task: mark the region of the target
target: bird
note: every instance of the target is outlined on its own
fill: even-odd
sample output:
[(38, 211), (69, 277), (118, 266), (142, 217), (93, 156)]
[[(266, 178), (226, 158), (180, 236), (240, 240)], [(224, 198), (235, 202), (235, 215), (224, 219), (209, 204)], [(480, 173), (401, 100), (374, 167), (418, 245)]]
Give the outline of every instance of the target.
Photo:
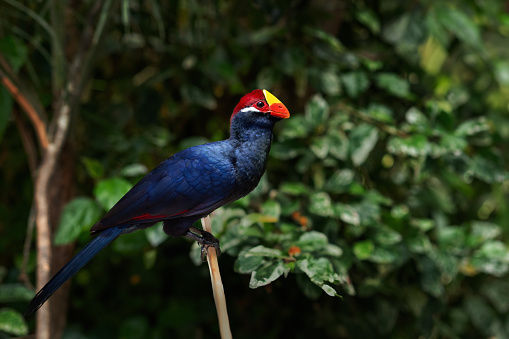
[(244, 197), (256, 187), (265, 171), (272, 142), (274, 124), (291, 116), (284, 104), (266, 89), (256, 89), (242, 97), (234, 109), (230, 119), (230, 135), (228, 139), (204, 144), (187, 148), (167, 158), (133, 186), (91, 229), (92, 240), (53, 276), (30, 302), (25, 312), (25, 316), (29, 317), (39, 309), (57, 289), (75, 274), (105, 247), (121, 235), (148, 228), (162, 221), (164, 233), (174, 237), (187, 237), (199, 243), (202, 248), (202, 261), (207, 248), (213, 246), (219, 254), (219, 241), (211, 234), (192, 225), (197, 221), (220, 207)]

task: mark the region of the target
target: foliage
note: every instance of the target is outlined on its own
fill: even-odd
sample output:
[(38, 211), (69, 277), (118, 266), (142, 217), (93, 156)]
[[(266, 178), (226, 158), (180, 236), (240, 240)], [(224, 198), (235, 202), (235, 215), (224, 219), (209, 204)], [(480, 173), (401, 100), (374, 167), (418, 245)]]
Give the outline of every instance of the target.
[[(193, 1), (135, 2), (122, 1), (110, 21), (104, 48), (71, 136), (80, 158), (76, 173), (77, 195), (64, 209), (55, 243), (88, 242), (88, 228), (138, 180), (167, 155), (195, 144), (228, 137), (227, 120), (239, 96), (255, 87), (269, 89), (289, 107), (292, 117), (277, 126), (267, 173), (254, 193), (215, 212), (212, 219), (223, 253), (221, 263), (234, 334), (240, 337), (320, 336), (337, 338), (394, 337), (509, 337), (508, 231), (509, 211), (505, 203), (508, 191), (507, 159), (509, 87), (509, 15), (500, 1), (450, 1), (406, 3), (400, 1), (317, 3), (312, 2), (258, 1), (251, 5), (221, 1), (206, 3)], [(119, 238), (75, 277), (66, 336), (141, 338), (218, 336), (205, 266), (189, 266), (188, 241), (167, 238), (158, 226)], [(1, 183), (0, 246), (4, 274), (0, 275), (0, 304), (0, 331), (19, 336), (28, 331), (19, 315), (31, 293), (15, 283), (22, 255), (20, 250), (31, 199), (31, 187), (17, 131), (11, 118), (12, 100), (0, 88)], [(39, 97), (48, 97), (47, 46), (39, 42), (49, 38), (31, 18), (17, 19), (21, 13), (4, 3), (13, 22), (29, 22), (30, 34), (2, 26), (0, 48), (14, 68), (36, 83)], [(198, 247), (192, 246), (191, 260), (199, 264)]]

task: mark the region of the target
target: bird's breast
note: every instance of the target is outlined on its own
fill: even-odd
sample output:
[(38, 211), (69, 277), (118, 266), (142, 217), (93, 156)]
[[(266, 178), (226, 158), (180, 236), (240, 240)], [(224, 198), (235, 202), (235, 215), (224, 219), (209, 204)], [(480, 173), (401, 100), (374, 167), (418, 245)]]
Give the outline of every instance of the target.
[(248, 143), (241, 145), (235, 149), (235, 158), (233, 165), (235, 169), (236, 177), (240, 187), (244, 189), (246, 194), (253, 190), (256, 187), (265, 171), (267, 162), (268, 155), (270, 148), (270, 143), (260, 145), (260, 143)]

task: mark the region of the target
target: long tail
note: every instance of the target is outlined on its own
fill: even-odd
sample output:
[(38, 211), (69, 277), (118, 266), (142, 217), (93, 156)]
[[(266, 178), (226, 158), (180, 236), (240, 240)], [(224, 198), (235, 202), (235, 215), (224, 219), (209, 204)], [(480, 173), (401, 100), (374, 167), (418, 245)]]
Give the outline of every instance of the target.
[(114, 240), (121, 234), (123, 229), (119, 227), (113, 227), (105, 230), (100, 233), (77, 254), (56, 274), (52, 278), (35, 296), (31, 301), (25, 312), (26, 317), (30, 316), (38, 310), (57, 289), (73, 276), (85, 265), (100, 251), (106, 246)]

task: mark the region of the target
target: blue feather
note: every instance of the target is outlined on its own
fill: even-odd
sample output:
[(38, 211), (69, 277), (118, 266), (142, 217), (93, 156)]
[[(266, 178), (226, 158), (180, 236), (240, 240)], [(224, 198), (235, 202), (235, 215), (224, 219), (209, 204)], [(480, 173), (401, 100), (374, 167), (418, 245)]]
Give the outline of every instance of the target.
[(100, 233), (77, 254), (40, 290), (32, 300), (25, 311), (25, 316), (29, 316), (38, 310), (55, 291), (69, 279), (73, 276), (85, 265), (100, 251), (119, 236), (125, 227), (114, 227), (105, 230)]

